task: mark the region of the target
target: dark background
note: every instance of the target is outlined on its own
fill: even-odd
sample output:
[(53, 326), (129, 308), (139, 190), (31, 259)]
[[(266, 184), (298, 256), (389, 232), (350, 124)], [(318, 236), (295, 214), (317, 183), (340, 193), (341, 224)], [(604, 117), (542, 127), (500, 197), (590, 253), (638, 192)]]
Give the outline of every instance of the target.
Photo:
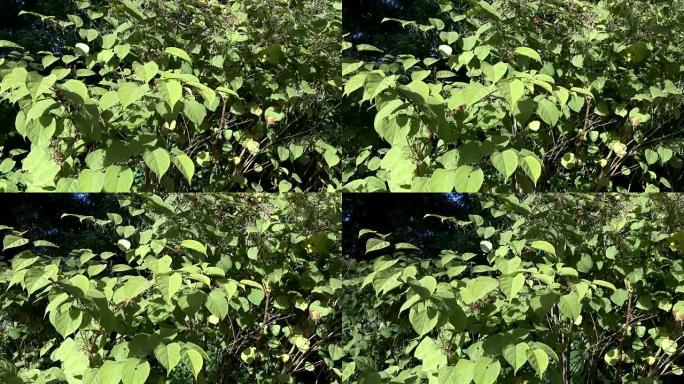
[(449, 223), (443, 223), (436, 217), (423, 218), (427, 214), (436, 214), (466, 220), (468, 215), (481, 213), (481, 208), (476, 195), (452, 193), (430, 193), (426, 194), (410, 193), (379, 193), (367, 194), (344, 193), (343, 198), (343, 254), (357, 260), (370, 260), (378, 255), (365, 255), (365, 243), (368, 237), (358, 238), (358, 234), (361, 229), (371, 229), (384, 234), (392, 233), (388, 240), (395, 242), (408, 242), (420, 248), (424, 257), (436, 257), (443, 249), (451, 249), (463, 252), (476, 250), (479, 242), (473, 230), (460, 229)]
[[(117, 239), (109, 238), (112, 231), (102, 231), (99, 227), (87, 222), (80, 223), (78, 218), (70, 217), (60, 218), (64, 212), (106, 219), (107, 212), (118, 212), (119, 206), (116, 199), (118, 195), (110, 194), (70, 194), (48, 193), (36, 194), (26, 193), (10, 194), (0, 194), (0, 224), (10, 226), (20, 232), (26, 231), (23, 236), (32, 240), (47, 240), (59, 245), (64, 249), (90, 248), (95, 252), (100, 252), (112, 249)], [(0, 253), (0, 260), (7, 261), (16, 253), (16, 249), (11, 249), (6, 252)], [(45, 252), (61, 252), (57, 249), (46, 248)], [(6, 231), (1, 231), (0, 237), (4, 238)]]
[(0, 39), (14, 42), (33, 52), (40, 50), (52, 50), (56, 42), (67, 37), (60, 30), (40, 21), (38, 17), (30, 15), (18, 15), (21, 10), (33, 12), (48, 16), (55, 16), (57, 20), (66, 20), (66, 15), (70, 13), (77, 13), (74, 0), (0, 0)]
[(383, 18), (393, 18), (420, 21), (426, 24), (428, 17), (438, 14), (439, 8), (435, 1), (425, 0), (343, 0), (343, 32), (348, 35), (344, 38), (354, 44), (367, 43), (382, 49), (389, 54), (413, 54), (420, 57), (428, 56), (431, 45), (424, 40), (434, 38), (430, 36), (417, 31), (411, 31), (404, 28), (397, 22), (382, 22)]

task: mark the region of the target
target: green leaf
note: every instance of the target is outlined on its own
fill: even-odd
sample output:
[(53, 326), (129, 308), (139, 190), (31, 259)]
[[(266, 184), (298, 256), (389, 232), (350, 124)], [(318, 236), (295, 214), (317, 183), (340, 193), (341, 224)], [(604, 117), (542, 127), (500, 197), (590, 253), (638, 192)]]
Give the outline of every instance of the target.
[[(12, 270), (15, 274), (20, 271), (29, 267), (37, 262), (41, 258), (33, 255), (30, 251), (25, 251), (20, 253), (12, 259), (11, 264)], [(17, 239), (26, 240), (23, 244), (28, 243), (28, 240), (14, 236)], [(17, 240), (11, 239), (13, 240), (9, 240), (10, 243), (13, 243)], [(2, 251), (8, 249), (13, 247), (5, 247)], [(12, 236), (14, 235), (6, 235), (8, 236)]]
[[(504, 76), (508, 69), (508, 64), (500, 62), (490, 67), (487, 67), (484, 72), (486, 76), (487, 80), (493, 83), (496, 83)], [(520, 80), (515, 80), (518, 81)]]
[(610, 366), (615, 366), (619, 360), (620, 358), (620, 354), (619, 349), (615, 348), (610, 350), (604, 355), (604, 359), (606, 363)]
[(499, 20), (503, 20), (503, 17), (493, 5), (483, 0), (479, 0), (478, 4), (481, 8)]
[(76, 332), (81, 325), (83, 320), (83, 313), (78, 308), (72, 307), (69, 305), (63, 305), (50, 312), (49, 319), (57, 332), (64, 338)]
[(384, 240), (376, 238), (371, 238), (367, 240), (366, 245), (366, 253), (370, 253), (371, 252), (376, 251), (387, 248), (390, 244), (390, 243)]
[(434, 308), (423, 305), (415, 305), (409, 312), (409, 320), (414, 329), (419, 336), (422, 336), (430, 332), (437, 324), (439, 319), (438, 312)]
[(481, 169), (463, 165), (456, 169), (454, 173), (454, 183), (456, 192), (465, 193), (474, 193), (479, 191), (484, 181), (484, 174)]
[(109, 91), (102, 96), (99, 101), (99, 106), (100, 110), (104, 111), (108, 110), (115, 105), (119, 103), (119, 99), (118, 92), (113, 91)]
[(228, 301), (227, 301), (224, 293), (220, 290), (216, 289), (211, 292), (207, 297), (205, 305), (211, 314), (215, 316), (221, 320), (223, 320), (228, 313)]
[(543, 350), (539, 348), (528, 350), (528, 354), (527, 358), (530, 364), (540, 377), (541, 377), (546, 370), (549, 363), (549, 359), (547, 353)]
[(181, 349), (180, 344), (174, 342), (169, 344), (159, 344), (154, 350), (154, 354), (157, 359), (162, 366), (166, 369), (167, 375), (177, 366), (181, 359)]
[(118, 89), (118, 95), (121, 106), (125, 108), (141, 99), (142, 97), (146, 95), (149, 89), (146, 85), (140, 85), (131, 82), (127, 82), (120, 85)]
[(512, 366), (514, 370), (514, 374), (517, 374), (517, 371), (526, 363), (528, 359), (527, 354), (530, 348), (526, 343), (522, 342), (517, 344), (511, 344), (504, 348), (503, 353), (504, 359)]
[(90, 49), (88, 45), (83, 43), (76, 43), (75, 46), (78, 55), (87, 55), (90, 51)]
[(593, 284), (606, 288), (610, 289), (614, 292), (617, 288), (612, 283), (602, 280), (597, 279), (593, 281)]
[(491, 157), (492, 164), (504, 177), (504, 182), (514, 173), (518, 166), (518, 157), (516, 151), (511, 149), (509, 149), (502, 152), (494, 152)]
[(173, 110), (177, 102), (182, 99), (183, 88), (179, 81), (175, 80), (166, 80), (160, 87), (160, 91), (169, 105), (172, 111)]
[(418, 345), (415, 350), (414, 355), (417, 359), (421, 360), (423, 368), (427, 370), (435, 370), (441, 366), (446, 365), (447, 359), (444, 352), (438, 344), (430, 337), (425, 337)]
[(28, 241), (30, 240), (15, 235), (13, 234), (9, 234), (4, 237), (3, 242), (3, 251), (5, 251), (12, 248), (20, 247), (30, 242)]
[(412, 281), (412, 285), (414, 285), (414, 289), (418, 289), (421, 294), (428, 297), (434, 293), (437, 285), (437, 280), (432, 276), (425, 276), (420, 279)]
[(177, 273), (173, 273), (169, 275), (165, 275), (157, 276), (156, 280), (157, 284), (157, 289), (161, 292), (165, 299), (169, 302), (173, 299), (176, 293), (180, 290), (182, 283), (182, 277)]
[(168, 170), (170, 163), (170, 158), (168, 152), (164, 149), (159, 147), (152, 150), (146, 149), (143, 155), (144, 161), (151, 170), (156, 174), (158, 179), (161, 179)]
[(499, 283), (496, 279), (488, 276), (481, 276), (466, 283), (466, 287), (460, 289), (461, 297), (465, 304), (471, 304), (479, 300), (498, 287)]
[(278, 112), (276, 111), (274, 107), (268, 107), (264, 113), (264, 117), (267, 125), (272, 125), (284, 119), (286, 115), (284, 113)]
[(118, 304), (125, 301), (129, 301), (141, 294), (145, 291), (151, 286), (151, 282), (145, 278), (141, 276), (131, 276), (123, 285), (114, 292), (112, 299), (115, 304)]
[(14, 48), (23, 49), (23, 47), (17, 44), (10, 41), (4, 40), (0, 40), (0, 48)]
[(192, 63), (191, 59), (187, 52), (179, 48), (175, 47), (168, 47), (170, 48), (166, 48), (165, 52), (170, 55), (174, 56), (183, 60), (189, 63)]
[(348, 79), (345, 83), (343, 96), (349, 95), (363, 86), (365, 82), (368, 75), (367, 73), (360, 73)]
[(357, 50), (363, 52), (374, 52), (383, 53), (383, 51), (376, 47), (368, 44), (360, 44), (356, 45), (356, 47)]
[(487, 357), (482, 357), (475, 362), (473, 373), (473, 379), (476, 384), (492, 384), (496, 383), (501, 370), (501, 363), (497, 360), (493, 360)]
[(340, 158), (338, 155), (336, 150), (334, 149), (327, 149), (323, 154), (324, 159), (329, 167), (333, 167), (340, 163)]
[(453, 49), (448, 45), (441, 45), (438, 47), (438, 51), (442, 54), (443, 57), (448, 57), (452, 55), (453, 51)]
[(188, 249), (207, 255), (207, 253), (206, 246), (199, 242), (200, 241), (193, 240), (189, 239), (191, 240), (183, 240), (180, 244), (181, 247)]
[(68, 282), (69, 284), (80, 291), (81, 296), (85, 296), (87, 293), (90, 287), (90, 282), (88, 278), (83, 275), (79, 274), (78, 274), (69, 279)]
[(94, 381), (99, 384), (118, 384), (122, 380), (123, 370), (123, 365), (119, 362), (108, 360), (98, 369), (96, 377)]
[(47, 115), (48, 112), (55, 108), (59, 107), (59, 104), (49, 97), (48, 99), (41, 100), (33, 103), (31, 107), (26, 115), (26, 123), (30, 122), (43, 116)]
[(189, 183), (190, 185), (195, 172), (195, 166), (193, 160), (184, 153), (179, 150), (172, 150), (173, 157), (172, 159), (173, 163), (183, 175)]
[(527, 47), (517, 47), (514, 53), (524, 56), (528, 57), (542, 64), (542, 60), (538, 52), (531, 48)]
[(437, 380), (438, 384), (469, 384), (473, 379), (475, 365), (472, 361), (465, 359), (460, 359), (455, 366), (447, 366), (440, 369)]
[(183, 362), (186, 366), (192, 373), (195, 379), (196, 380), (203, 367), (203, 360), (202, 356), (198, 351), (191, 349), (186, 349), (183, 353), (182, 358)]
[(537, 109), (537, 113), (543, 121), (551, 126), (555, 126), (557, 123), (561, 115), (561, 113), (558, 109), (554, 103), (547, 99), (543, 99), (538, 102)]
[(652, 165), (658, 162), (659, 157), (657, 152), (650, 149), (646, 149), (645, 152), (645, 158), (648, 164)]
[(535, 187), (541, 175), (542, 169), (542, 165), (540, 161), (536, 157), (531, 155), (522, 156), (520, 160), (520, 166), (523, 171), (530, 179), (534, 183)]
[(105, 180), (105, 174), (102, 172), (90, 169), (85, 169), (79, 174), (78, 181), (78, 190), (81, 192), (101, 192), (103, 188)]
[(31, 90), (32, 97), (35, 99), (44, 94), (51, 94), (52, 90), (51, 89), (56, 82), (57, 78), (53, 73), (41, 79), (37, 86)]
[(145, 81), (145, 83), (149, 83), (158, 73), (159, 68), (157, 64), (152, 61), (147, 63), (142, 66), (141, 67), (144, 73), (143, 72), (142, 76)]
[(561, 296), (558, 306), (562, 315), (568, 319), (573, 322), (580, 316), (581, 312), (581, 304), (578, 296), (576, 292), (572, 292), (565, 295)]
[(141, 362), (138, 358), (130, 358), (124, 362), (122, 370), (122, 384), (145, 384), (149, 375), (150, 371), (150, 364), (146, 361)]
[(511, 110), (516, 109), (516, 104), (525, 94), (525, 87), (523, 82), (518, 79), (513, 79), (508, 86), (508, 91), (510, 95), (508, 100)]
[(525, 283), (525, 279), (523, 274), (518, 274), (514, 276), (507, 276), (501, 277), (499, 281), (501, 290), (506, 296), (509, 300), (509, 302), (516, 298), (518, 294), (522, 289)]
[(556, 254), (555, 247), (550, 243), (546, 241), (540, 240), (536, 241), (533, 241), (530, 245), (531, 248), (543, 251), (554, 256), (556, 256)]
[(204, 105), (194, 100), (184, 100), (183, 103), (183, 113), (197, 128), (201, 125), (206, 115), (206, 109)]
[(123, 169), (119, 166), (112, 165), (107, 168), (104, 174), (104, 192), (128, 192), (131, 190), (134, 179), (134, 174), (132, 170), (128, 168), (121, 170)]

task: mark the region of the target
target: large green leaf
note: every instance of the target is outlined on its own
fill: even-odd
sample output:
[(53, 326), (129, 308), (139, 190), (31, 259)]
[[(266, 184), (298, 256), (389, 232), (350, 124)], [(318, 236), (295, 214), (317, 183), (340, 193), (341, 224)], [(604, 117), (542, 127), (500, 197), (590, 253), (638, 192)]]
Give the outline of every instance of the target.
[(543, 99), (538, 102), (537, 113), (543, 121), (551, 126), (555, 126), (558, 122), (560, 117), (561, 117), (561, 113), (553, 102), (547, 99)]
[(438, 312), (434, 308), (423, 306), (413, 306), (409, 313), (409, 320), (415, 331), (421, 336), (426, 334), (430, 332), (436, 326), (439, 319), (438, 316)]
[(173, 155), (172, 160), (173, 163), (183, 175), (187, 180), (190, 184), (195, 173), (195, 166), (193, 160), (184, 153), (178, 150), (174, 150), (171, 155)]
[(175, 47), (169, 47), (164, 51), (168, 54), (172, 56), (177, 57), (189, 63), (193, 63), (190, 57), (187, 52), (179, 48)]
[(528, 350), (528, 360), (530, 364), (540, 377), (541, 377), (547, 368), (549, 363), (549, 359), (547, 354), (544, 350), (537, 348)]
[(454, 179), (455, 191), (463, 193), (474, 193), (479, 191), (482, 186), (484, 179), (484, 174), (482, 170), (478, 168), (474, 168), (465, 165), (458, 168), (453, 175)]
[(210, 313), (215, 316), (221, 320), (224, 319), (228, 312), (228, 303), (226, 299), (225, 295), (223, 291), (217, 289), (212, 291), (208, 296), (205, 304)]
[(574, 291), (565, 295), (561, 296), (558, 306), (562, 315), (567, 318), (571, 321), (575, 321), (579, 317), (581, 313), (581, 304), (578, 296)]
[(505, 294), (507, 298), (511, 301), (515, 298), (517, 298), (518, 294), (522, 289), (525, 283), (525, 279), (523, 274), (517, 274), (513, 276), (504, 276), (500, 278), (499, 282), (501, 291)]
[(487, 357), (482, 357), (476, 361), (473, 371), (473, 381), (477, 384), (493, 384), (497, 382), (499, 375), (501, 371), (501, 363), (497, 360), (493, 360)]
[(5, 251), (9, 249), (14, 248), (20, 247), (30, 242), (29, 241), (29, 240), (25, 238), (12, 234), (7, 234), (3, 239), (3, 251)]
[(498, 287), (499, 283), (496, 279), (486, 276), (481, 276), (467, 282), (465, 287), (460, 290), (462, 300), (467, 304), (471, 304), (481, 299)]
[(182, 354), (182, 361), (186, 366), (192, 373), (196, 381), (199, 374), (202, 370), (204, 361), (201, 354), (195, 350), (191, 349), (185, 349)]
[(165, 175), (169, 168), (170, 164), (170, 158), (168, 152), (163, 148), (158, 147), (151, 150), (146, 150), (143, 155), (143, 158), (148, 167), (161, 179)]
[(159, 276), (156, 277), (157, 287), (167, 301), (171, 301), (175, 295), (180, 289), (182, 285), (182, 277), (177, 273), (172, 273)]
[(518, 166), (518, 156), (515, 150), (509, 149), (502, 152), (494, 152), (491, 157), (492, 163), (497, 170), (503, 175), (505, 180), (506, 180), (512, 176)]
[(540, 56), (538, 52), (531, 48), (527, 47), (517, 47), (514, 53), (528, 57), (540, 63), (542, 62), (541, 56)]
[(207, 255), (207, 253), (206, 246), (200, 242), (195, 240), (189, 239), (187, 240), (183, 240), (180, 244), (181, 247), (195, 251), (205, 255)]
[(67, 305), (63, 305), (50, 312), (49, 318), (56, 331), (64, 338), (72, 334), (78, 330), (82, 323), (83, 319), (83, 312), (77, 308)]
[(168, 374), (176, 367), (181, 360), (181, 347), (179, 343), (173, 342), (174, 343), (166, 344), (162, 343), (157, 346), (154, 350), (154, 354), (159, 363), (165, 368)]
[(121, 379), (122, 377), (122, 384), (142, 384), (146, 383), (150, 372), (150, 364), (146, 361), (141, 362), (138, 358), (130, 358), (123, 363), (122, 372)]
[(528, 358), (528, 352), (530, 349), (527, 343), (522, 343), (514, 344), (510, 344), (503, 349), (503, 355), (506, 361), (512, 366), (514, 370), (514, 374), (527, 362)]
[(473, 379), (475, 365), (471, 360), (462, 359), (457, 362), (455, 366), (447, 366), (440, 369), (439, 372), (437, 382), (440, 384), (469, 384)]
[(135, 103), (148, 93), (148, 87), (144, 85), (140, 85), (135, 83), (127, 82), (120, 85), (118, 89), (118, 95), (121, 106), (125, 108)]
[(114, 303), (118, 304), (125, 301), (129, 301), (141, 294), (145, 291), (151, 286), (151, 282), (145, 278), (141, 276), (130, 276), (124, 284), (115, 291), (114, 290), (113, 299)]
[(206, 115), (206, 108), (200, 103), (194, 100), (184, 100), (183, 103), (183, 112), (186, 117), (197, 127), (201, 125)]

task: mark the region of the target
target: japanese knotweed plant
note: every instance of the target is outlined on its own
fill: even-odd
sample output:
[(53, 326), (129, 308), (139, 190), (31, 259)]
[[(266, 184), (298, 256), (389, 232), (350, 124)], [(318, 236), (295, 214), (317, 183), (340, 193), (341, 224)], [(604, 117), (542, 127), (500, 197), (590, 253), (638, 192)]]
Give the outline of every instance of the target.
[(681, 214), (684, 202), (681, 196), (577, 195), (543, 195), (524, 198), (482, 195), (481, 199), (486, 215), (470, 215), (467, 220), (430, 215), (426, 219), (454, 226), (454, 231), (475, 231), (481, 238), (480, 244), (464, 244), (461, 250), (444, 249), (439, 257), (421, 257), (419, 249), (389, 235), (366, 229), (360, 233), (368, 251), (380, 256), (373, 261), (356, 266), (357, 278), (346, 279), (349, 287), (345, 305), (355, 306), (362, 316), (353, 311), (345, 312), (342, 376), (346, 383), (435, 383), (439, 384), (546, 383), (659, 383), (683, 374), (684, 338), (684, 247)]
[(345, 42), (342, 74), (345, 78), (344, 92), (347, 102), (361, 109), (372, 109), (370, 120), (380, 142), (360, 150), (348, 167), (355, 174), (345, 186), (352, 190), (496, 192), (525, 191), (682, 190), (683, 123), (684, 49), (677, 42), (684, 39), (684, 4), (680, 0), (664, 2), (621, 1), (439, 1), (441, 12), (428, 20), (384, 19), (385, 23), (398, 23), (410, 33), (424, 35), (420, 41), (433, 42), (428, 58), (408, 54), (390, 55), (371, 45)]
[(340, 2), (328, 1), (269, 0), (265, 1), (188, 1), (124, 0), (93, 2), (77, 0), (79, 12), (64, 19), (24, 12), (20, 17), (37, 18), (75, 38), (75, 45), (58, 44), (49, 51), (29, 52), (9, 41), (0, 41), (0, 101), (15, 106), (15, 129), (0, 141), (0, 190), (119, 192), (133, 190), (187, 191), (274, 190), (323, 190), (336, 187), (340, 152), (333, 144), (338, 131), (333, 113), (342, 80), (339, 74)]
[(81, 220), (86, 231), (103, 231), (117, 239), (104, 253), (85, 249), (61, 249), (46, 241), (25, 238), (19, 228), (2, 227), (4, 254), (16, 253), (9, 263), (0, 261), (0, 334), (0, 383), (255, 383), (293, 383), (313, 377), (326, 382), (335, 381), (328, 344), (338, 336), (337, 303), (342, 284), (339, 278), (339, 199), (332, 195), (318, 194), (252, 195), (171, 195), (163, 199), (156, 195), (120, 195), (121, 209), (102, 218), (64, 214), (63, 220)]

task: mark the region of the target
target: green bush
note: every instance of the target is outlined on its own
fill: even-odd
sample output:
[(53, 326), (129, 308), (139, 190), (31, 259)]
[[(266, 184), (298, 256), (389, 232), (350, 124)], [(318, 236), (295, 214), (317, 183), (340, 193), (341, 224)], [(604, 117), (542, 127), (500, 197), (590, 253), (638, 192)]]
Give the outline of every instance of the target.
[(396, 45), (391, 47), (392, 55), (370, 44), (345, 42), (343, 68), (345, 101), (357, 112), (372, 109), (369, 117), (351, 124), (374, 130), (376, 140), (359, 140), (364, 147), (347, 167), (353, 175), (344, 186), (351, 190), (494, 192), (537, 191), (636, 191), (681, 190), (684, 143), (682, 108), (684, 104), (684, 51), (678, 41), (684, 40), (684, 4), (680, 1), (541, 1), (467, 1), (437, 1), (441, 10), (422, 20), (384, 19), (384, 23), (400, 25), (430, 52), (424, 56), (395, 53)]
[(75, 39), (58, 40), (50, 51), (29, 52), (11, 41), (0, 41), (0, 101), (13, 105), (15, 131), (1, 140), (0, 190), (107, 192), (140, 191), (321, 190), (336, 184), (339, 177), (338, 120), (334, 115), (340, 88), (339, 62), (340, 2), (320, 0), (216, 1), (193, 0), (189, 1), (124, 0), (98, 3), (78, 0), (78, 12), (63, 20), (26, 11), (20, 17), (36, 18)]
[(96, 233), (102, 239), (116, 238), (101, 252), (81, 248), (65, 249), (44, 240), (25, 238), (21, 229), (3, 226), (3, 253), (14, 255), (9, 263), (0, 260), (0, 381), (4, 383), (272, 383), (289, 383), (313, 380), (334, 381), (333, 364), (334, 350), (327, 347), (339, 338), (339, 301), (342, 284), (339, 240), (340, 202), (336, 196), (324, 194), (266, 195), (262, 194), (172, 195), (162, 198), (156, 195), (119, 195), (120, 208), (100, 218), (65, 213), (62, 220), (81, 221), (85, 233)]
[[(390, 235), (362, 229), (360, 237), (375, 260), (353, 264), (355, 273), (348, 279), (344, 305), (342, 350), (345, 355), (341, 369), (343, 383), (436, 383), (440, 384), (543, 383), (661, 383), (684, 373), (684, 259), (684, 222), (680, 214), (684, 206), (684, 198), (679, 195), (546, 195), (529, 196), (521, 200), (511, 196), (480, 195), (484, 215), (471, 214), (467, 219), (427, 215), (426, 220), (453, 227), (453, 233), (466, 232), (478, 234), (480, 251), (468, 252), (457, 249), (444, 249), (439, 257), (421, 257), (421, 250)], [(456, 248), (470, 249), (470, 243)]]

